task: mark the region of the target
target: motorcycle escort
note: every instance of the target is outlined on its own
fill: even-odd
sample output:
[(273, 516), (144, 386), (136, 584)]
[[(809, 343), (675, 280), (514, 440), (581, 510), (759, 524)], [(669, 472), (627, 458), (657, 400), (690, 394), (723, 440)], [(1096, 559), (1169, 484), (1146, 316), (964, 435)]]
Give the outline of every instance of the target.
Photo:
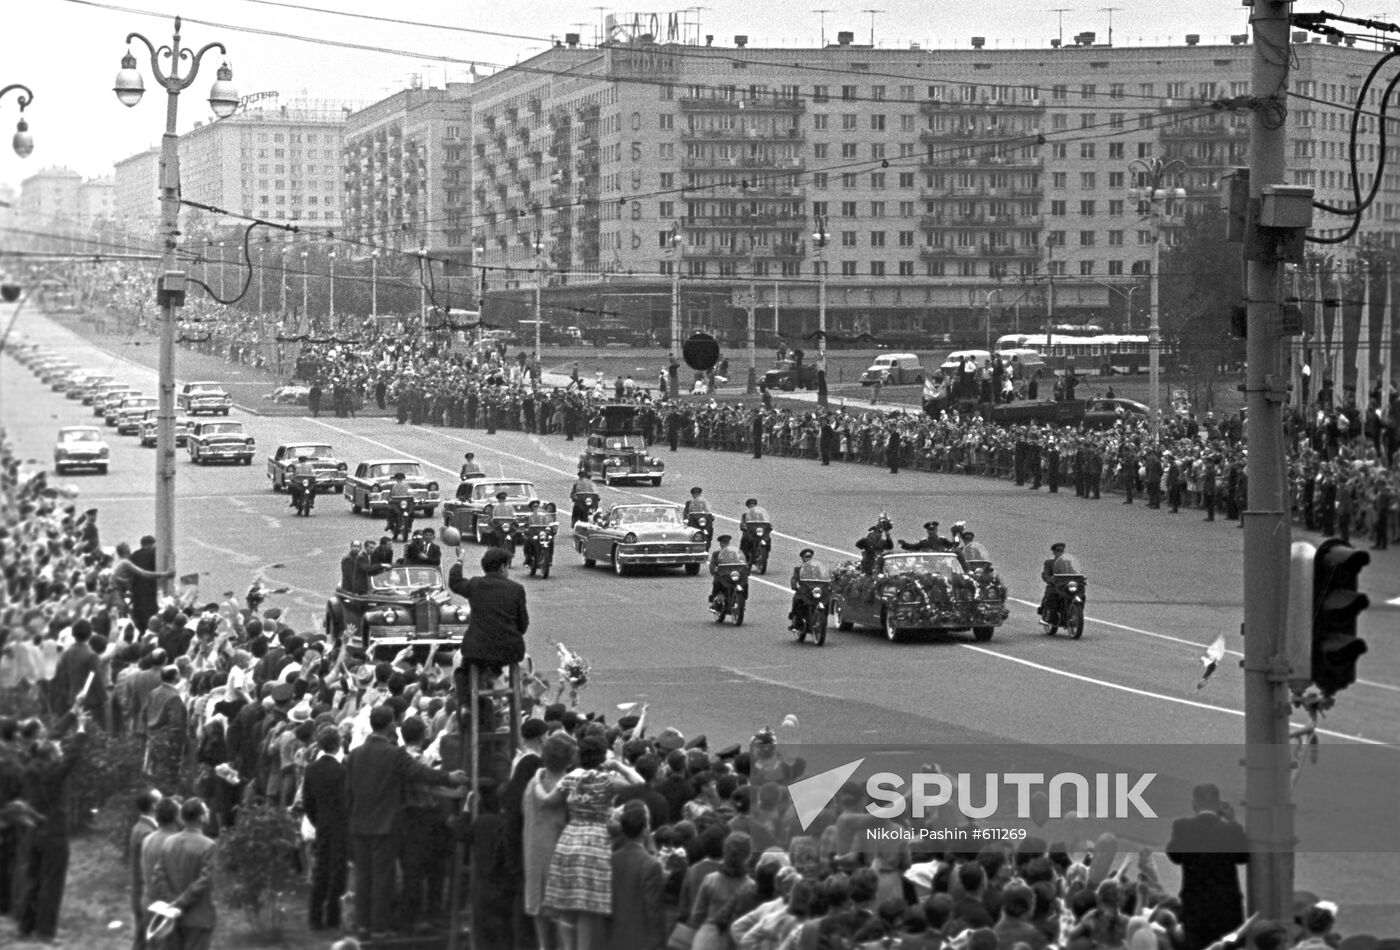
[(535, 576), (538, 570), (543, 579), (548, 579), (553, 558), (557, 525), (549, 524), (545, 525), (526, 525), (524, 529), (524, 562), (530, 569), (530, 575)]
[(746, 549), (749, 566), (759, 574), (766, 574), (771, 545), (771, 523), (750, 521), (742, 526), (745, 542), (742, 546)]
[(408, 541), (411, 535), (415, 513), (415, 502), (411, 497), (390, 498), (390, 534), (396, 540)]
[(831, 599), (831, 582), (827, 580), (800, 580), (796, 591), (798, 603), (794, 618), (798, 643), (804, 642), (809, 633), (817, 646), (824, 646), (828, 625), (829, 607)]
[(600, 502), (600, 496), (593, 492), (585, 492), (575, 495), (573, 501), (573, 513), (572, 520), (574, 524), (582, 521), (591, 521), (598, 510)]
[(292, 500), (297, 516), (308, 517), (314, 507), (316, 492), (316, 481), (314, 477), (304, 476), (294, 476), (291, 480), (289, 485), (292, 496)]
[(724, 564), (716, 576), (722, 589), (712, 598), (710, 610), (716, 615), (716, 622), (722, 623), (728, 617), (732, 616), (735, 626), (741, 626), (744, 619), (750, 569), (744, 564)]
[(1073, 639), (1078, 639), (1082, 636), (1084, 623), (1084, 611), (1087, 593), (1087, 580), (1083, 574), (1060, 574), (1053, 577), (1053, 595), (1040, 620), (1045, 634), (1053, 636), (1060, 627)]
[(703, 531), (708, 551), (713, 539), (713, 529), (714, 515), (709, 512), (692, 512), (685, 517), (688, 526)]
[(494, 539), (493, 546), (506, 550), (514, 558), (518, 546), (521, 542), (521, 526), (512, 518), (492, 518), (491, 528)]

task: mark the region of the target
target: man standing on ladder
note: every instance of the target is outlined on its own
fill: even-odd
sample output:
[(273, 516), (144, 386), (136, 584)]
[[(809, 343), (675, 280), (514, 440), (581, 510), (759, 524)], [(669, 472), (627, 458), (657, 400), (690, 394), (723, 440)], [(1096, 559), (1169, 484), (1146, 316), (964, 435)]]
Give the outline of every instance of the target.
[(463, 566), (460, 556), (449, 572), (448, 585), (450, 590), (469, 601), (471, 616), (461, 644), (462, 662), (455, 675), (460, 703), (470, 694), (468, 671), (474, 666), (482, 678), (495, 680), (506, 667), (520, 663), (526, 657), (525, 634), (529, 624), (525, 587), (509, 578), (510, 554), (501, 548), (489, 548), (481, 558), (482, 577), (463, 578)]

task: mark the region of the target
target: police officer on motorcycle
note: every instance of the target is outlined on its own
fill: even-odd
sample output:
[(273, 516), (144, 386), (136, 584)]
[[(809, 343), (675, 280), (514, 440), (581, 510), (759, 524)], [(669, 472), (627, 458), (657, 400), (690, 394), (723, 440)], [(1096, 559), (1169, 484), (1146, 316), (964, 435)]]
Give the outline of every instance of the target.
[(314, 465), (308, 455), (298, 455), (291, 472), (292, 478), (290, 485), (291, 505), (301, 513), (303, 494), (308, 491), (314, 499), (316, 490), (315, 479), (316, 475)]
[(710, 554), (709, 570), (712, 577), (712, 587), (709, 597), (710, 602), (725, 592), (721, 579), (723, 568), (735, 565), (746, 565), (747, 561), (744, 555), (730, 546), (733, 537), (726, 534), (716, 537), (718, 547)]
[(699, 486), (691, 488), (690, 492), (691, 498), (684, 504), (683, 515), (689, 525), (691, 515), (710, 515), (709, 523), (706, 528), (706, 538), (707, 544), (712, 540), (713, 528), (713, 513), (706, 499), (702, 498), (702, 490)]
[(586, 469), (580, 468), (578, 472), (578, 477), (570, 491), (570, 498), (573, 502), (572, 523), (587, 521), (590, 515), (590, 509), (586, 502), (587, 496), (592, 496), (596, 499), (598, 495), (597, 487), (589, 477)]
[[(412, 487), (408, 485), (405, 473), (398, 472), (393, 475), (393, 482), (389, 490), (389, 514), (386, 530), (395, 537), (401, 536), (404, 541), (409, 540), (415, 513)], [(408, 507), (400, 514), (400, 505), (405, 498), (408, 502)]]
[[(529, 503), (529, 513), (527, 519), (527, 527), (538, 526), (548, 526), (554, 524), (556, 518), (545, 510), (543, 510), (539, 499), (532, 499)], [(527, 529), (525, 536), (524, 562), (527, 567), (534, 564), (539, 553), (538, 544)]]
[(482, 477), (485, 473), (480, 464), (476, 462), (473, 452), (467, 452), (464, 456), (464, 462), (461, 466), (459, 476), (459, 480), (464, 482), (470, 479)]
[(1042, 581), (1046, 584), (1041, 603), (1037, 610), (1038, 614), (1042, 615), (1056, 604), (1059, 594), (1059, 587), (1055, 579), (1057, 575), (1074, 574), (1081, 573), (1071, 559), (1065, 555), (1066, 545), (1062, 541), (1051, 545), (1052, 557), (1044, 561), (1041, 575)]
[(496, 547), (501, 545), (503, 540), (496, 528), (496, 519), (513, 519), (515, 514), (513, 506), (507, 504), (508, 492), (501, 490), (496, 493), (496, 502), (485, 507), (482, 516), (487, 526), (483, 534), (489, 547)]
[(830, 574), (827, 568), (822, 562), (815, 560), (815, 551), (810, 548), (804, 548), (799, 555), (801, 562), (793, 571), (790, 586), (794, 592), (789, 615), (789, 630), (799, 630), (799, 613), (802, 606), (801, 581), (830, 581)]
[(771, 525), (771, 519), (767, 511), (759, 505), (756, 498), (750, 498), (745, 501), (745, 510), (740, 517), (741, 534), (740, 549), (746, 558), (751, 558), (751, 551), (753, 544), (753, 538), (749, 530), (744, 530), (749, 523), (766, 523)]

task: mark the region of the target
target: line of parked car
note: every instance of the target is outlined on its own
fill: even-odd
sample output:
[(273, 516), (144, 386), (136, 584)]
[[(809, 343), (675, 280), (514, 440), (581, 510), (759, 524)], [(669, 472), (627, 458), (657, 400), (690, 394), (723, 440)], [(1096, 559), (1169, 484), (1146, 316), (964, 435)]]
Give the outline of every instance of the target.
[[(156, 447), (158, 440), (159, 399), (115, 378), (110, 372), (83, 367), (49, 348), (36, 343), (20, 342), (9, 347), (13, 356), (51, 390), (92, 409), (92, 414), (119, 435), (136, 436), (143, 447)], [(183, 384), (176, 395), (175, 446), (186, 448), (193, 463), (229, 461), (251, 464), (256, 442), (239, 420), (199, 420), (194, 417), (203, 414), (227, 417), (232, 406), (232, 398), (219, 383), (202, 381)], [(111, 450), (103, 428), (94, 425), (60, 427), (54, 450), (55, 473), (86, 469), (105, 474), (111, 466)]]

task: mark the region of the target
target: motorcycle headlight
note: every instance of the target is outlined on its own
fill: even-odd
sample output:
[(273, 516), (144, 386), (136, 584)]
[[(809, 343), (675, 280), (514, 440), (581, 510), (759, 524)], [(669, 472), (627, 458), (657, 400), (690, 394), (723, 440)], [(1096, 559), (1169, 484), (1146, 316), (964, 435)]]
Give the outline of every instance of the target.
[(696, 531), (692, 536), (691, 540), (695, 542), (703, 542), (705, 539), (705, 535), (703, 531)]
[(629, 532), (622, 538), (622, 543), (630, 545), (631, 544), (635, 544), (637, 540), (635, 533)]
[(346, 462), (340, 462), (337, 467), (339, 470), (344, 471), (349, 470)]
[(245, 440), (247, 446), (251, 447), (255, 445), (255, 440), (251, 437)]
[(427, 486), (427, 490), (431, 492), (435, 492), (439, 491), (439, 487), (438, 483), (434, 481), (435, 482), (430, 482)]
[(1067, 585), (1067, 590), (1070, 594), (1077, 592), (1078, 588), (1078, 583), (1071, 583)]
[(468, 622), (470, 615), (470, 611), (467, 606), (461, 605), (456, 608), (456, 615), (459, 622)]
[(758, 528), (753, 531), (757, 537), (762, 537), (765, 532), (763, 528)]
[(739, 571), (732, 571), (729, 576), (730, 580), (737, 583), (740, 579), (741, 576)]
[(820, 600), (824, 596), (823, 589), (819, 587), (812, 589), (812, 596), (816, 599)]

